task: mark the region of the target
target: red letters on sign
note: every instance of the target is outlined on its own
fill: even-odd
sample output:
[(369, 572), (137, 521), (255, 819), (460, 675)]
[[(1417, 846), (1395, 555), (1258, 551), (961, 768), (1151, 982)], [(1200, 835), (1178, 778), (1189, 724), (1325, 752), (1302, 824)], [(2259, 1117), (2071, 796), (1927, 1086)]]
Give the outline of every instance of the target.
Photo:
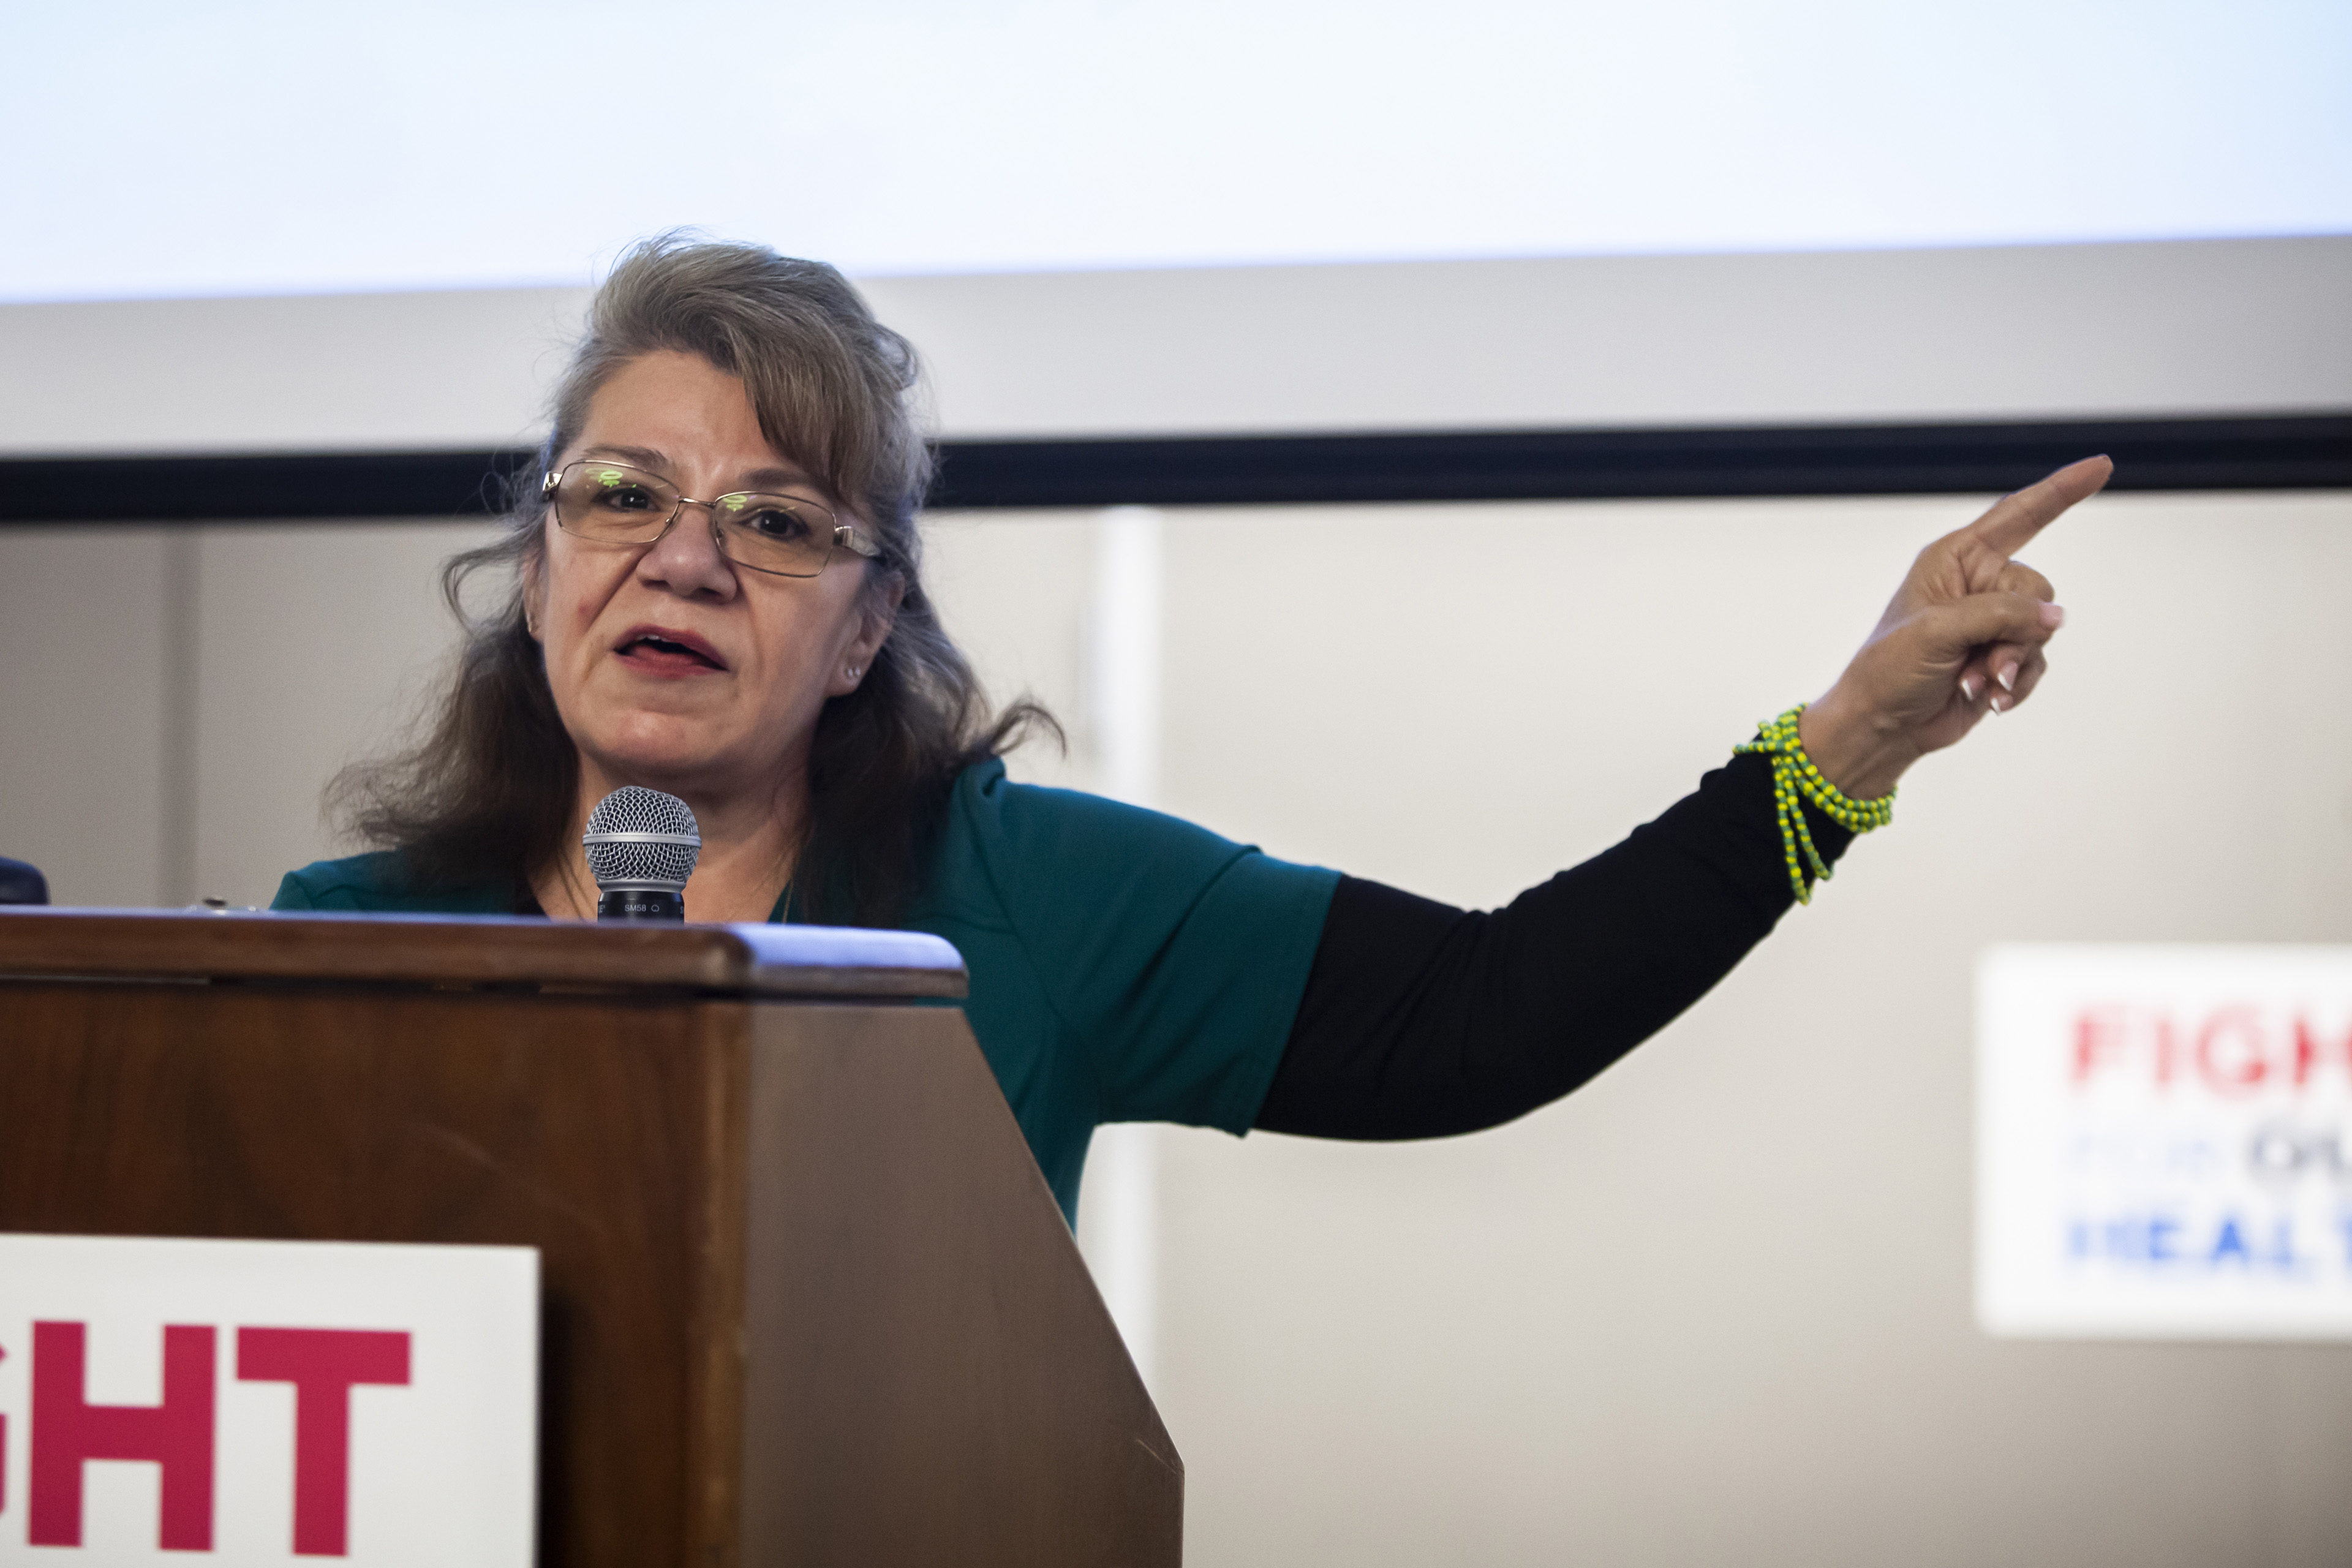
[[(2307, 1084), (2315, 1067), (2321, 1065), (2326, 1042), (2303, 1016), (2295, 1019), (2294, 1081), (2298, 1089)], [(2348, 1073), (2352, 1071), (2352, 1033), (2335, 1044), (2334, 1052)]]
[(343, 1556), (348, 1552), (350, 1392), (356, 1384), (405, 1385), (410, 1380), (410, 1335), (403, 1332), (240, 1327), (237, 1335), (237, 1376), (241, 1381), (289, 1382), (296, 1389), (293, 1552), (299, 1555)]
[(95, 1405), (86, 1403), (86, 1326), (79, 1322), (36, 1321), (34, 1332), (27, 1542), (34, 1546), (79, 1546), (82, 1541), (83, 1464), (92, 1459), (148, 1461), (160, 1465), (159, 1547), (166, 1550), (211, 1551), (213, 1521), (215, 1406), (215, 1330), (177, 1324), (163, 1328), (163, 1402), (153, 1406)]
[(2328, 1071), (2339, 1071), (2352, 1084), (2352, 1025), (2337, 1035), (2314, 1024), (2307, 1012), (2240, 1002), (2177, 1016), (2170, 1008), (2111, 1003), (2084, 1005), (2072, 1017), (2067, 1071), (2074, 1086), (2136, 1082), (2163, 1092), (2184, 1087), (2234, 1100), (2284, 1089), (2298, 1095), (2311, 1091)]
[(2119, 1009), (2109, 1008), (2085, 1008), (2076, 1018), (2073, 1079), (2078, 1084), (2087, 1081), (2096, 1071), (2120, 1056), (2126, 1041), (2126, 1021)]
[[(2197, 1062), (2208, 1086), (2220, 1094), (2250, 1092), (2261, 1086), (2267, 1069), (2261, 1017), (2254, 1008), (2241, 1005), (2221, 1008), (2205, 1021), (2197, 1037)], [(2234, 1050), (2227, 1049), (2223, 1043), (2234, 1039), (2239, 1043)]]
[[(92, 1405), (87, 1402), (87, 1324), (37, 1321), (34, 1327), (27, 1542), (37, 1547), (82, 1544), (84, 1463), (92, 1459), (147, 1461), (161, 1467), (158, 1546), (163, 1550), (212, 1551), (215, 1424), (215, 1330), (175, 1324), (163, 1329), (163, 1401), (152, 1406)], [(348, 1554), (350, 1391), (357, 1384), (406, 1385), (410, 1380), (410, 1336), (407, 1332), (247, 1328), (238, 1330), (238, 1377), (245, 1381), (291, 1383), (296, 1390), (293, 1549), (298, 1555), (341, 1556)], [(5, 1474), (5, 1421), (0, 1417), (0, 1480)]]

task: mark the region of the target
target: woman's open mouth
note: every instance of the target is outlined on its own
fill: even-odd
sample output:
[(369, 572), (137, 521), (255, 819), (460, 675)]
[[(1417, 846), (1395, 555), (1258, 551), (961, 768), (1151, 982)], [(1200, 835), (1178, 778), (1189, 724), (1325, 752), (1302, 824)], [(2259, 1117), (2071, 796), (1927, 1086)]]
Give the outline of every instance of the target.
[(631, 630), (615, 647), (616, 655), (625, 663), (644, 673), (660, 676), (680, 676), (709, 671), (722, 671), (728, 667), (708, 643), (691, 634), (675, 630), (637, 627)]

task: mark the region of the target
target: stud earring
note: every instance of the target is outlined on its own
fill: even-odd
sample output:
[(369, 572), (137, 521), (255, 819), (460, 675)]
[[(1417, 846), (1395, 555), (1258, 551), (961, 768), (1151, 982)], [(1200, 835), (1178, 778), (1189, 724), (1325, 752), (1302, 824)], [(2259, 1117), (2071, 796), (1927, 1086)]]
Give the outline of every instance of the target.
[(846, 668), (845, 672), (846, 676), (850, 680), (855, 681), (859, 678), (861, 671), (860, 667), (851, 666)]

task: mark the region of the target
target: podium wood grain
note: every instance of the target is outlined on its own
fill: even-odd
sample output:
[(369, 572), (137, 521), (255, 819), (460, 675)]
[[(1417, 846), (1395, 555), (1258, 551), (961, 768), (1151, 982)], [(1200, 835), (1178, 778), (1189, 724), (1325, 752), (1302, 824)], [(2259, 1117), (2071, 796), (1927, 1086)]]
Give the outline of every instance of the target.
[[(337, 921), (130, 917), (94, 971), (86, 915), (0, 917), (0, 1231), (530, 1245), (542, 1252), (541, 1563), (556, 1565), (906, 1563), (1174, 1563), (1181, 1558), (1181, 1467), (960, 1011), (913, 1000), (961, 987), (935, 966), (797, 964), (780, 951), (733, 995), (675, 951), (633, 970), (625, 953), (587, 975), (542, 922), (383, 922), (369, 952)], [(463, 948), (465, 982), (416, 978)], [(243, 940), (273, 951), (209, 961), (190, 958)]]

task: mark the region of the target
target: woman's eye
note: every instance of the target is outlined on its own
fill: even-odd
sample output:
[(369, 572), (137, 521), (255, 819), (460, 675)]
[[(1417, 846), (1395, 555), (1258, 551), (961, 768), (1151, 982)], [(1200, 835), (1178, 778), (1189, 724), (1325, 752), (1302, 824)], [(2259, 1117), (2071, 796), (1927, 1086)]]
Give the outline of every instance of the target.
[(807, 537), (811, 531), (809, 522), (797, 512), (779, 508), (765, 508), (746, 512), (738, 519), (745, 526), (767, 538), (786, 542), (797, 542)]
[(653, 507), (653, 500), (649, 493), (641, 488), (631, 486), (620, 486), (600, 490), (596, 496), (596, 504), (604, 509), (624, 511), (638, 511), (649, 510)]

